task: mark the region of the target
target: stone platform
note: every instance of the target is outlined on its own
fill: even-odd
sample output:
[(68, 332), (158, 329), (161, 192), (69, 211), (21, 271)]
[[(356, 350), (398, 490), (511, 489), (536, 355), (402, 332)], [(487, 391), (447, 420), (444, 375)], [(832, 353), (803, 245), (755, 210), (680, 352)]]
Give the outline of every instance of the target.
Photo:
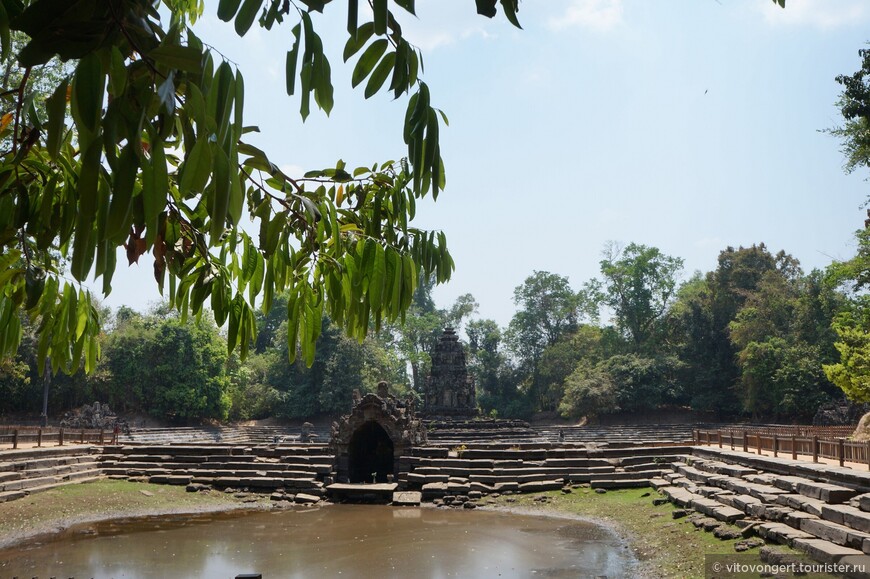
[(333, 500), (337, 502), (367, 502), (388, 503), (392, 501), (393, 495), (398, 488), (398, 483), (376, 483), (372, 484), (356, 483), (333, 483), (326, 487), (327, 495)]

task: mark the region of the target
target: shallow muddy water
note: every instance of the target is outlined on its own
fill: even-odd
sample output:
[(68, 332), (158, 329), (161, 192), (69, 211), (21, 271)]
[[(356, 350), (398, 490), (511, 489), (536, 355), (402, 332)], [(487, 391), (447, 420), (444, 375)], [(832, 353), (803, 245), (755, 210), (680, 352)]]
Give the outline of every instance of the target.
[(635, 559), (622, 541), (606, 528), (581, 521), (492, 512), (357, 505), (335, 505), (318, 508), (241, 514), (181, 515), (83, 525), (47, 540), (0, 551), (0, 577), (151, 578), (197, 577), (206, 578), (231, 578), (243, 573), (261, 573), (264, 579), (296, 577), (414, 577), (418, 579), (450, 577), (631, 577)]

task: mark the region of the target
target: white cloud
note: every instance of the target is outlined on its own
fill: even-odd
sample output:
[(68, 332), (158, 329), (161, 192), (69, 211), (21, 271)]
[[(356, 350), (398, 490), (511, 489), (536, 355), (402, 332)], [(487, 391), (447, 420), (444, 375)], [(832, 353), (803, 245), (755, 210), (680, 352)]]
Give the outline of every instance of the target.
[(777, 25), (809, 26), (825, 30), (848, 26), (860, 25), (866, 23), (870, 14), (870, 5), (864, 0), (787, 0), (785, 9), (769, 0), (756, 5), (763, 11), (766, 22)]
[(623, 0), (571, 0), (565, 10), (560, 16), (551, 18), (548, 24), (552, 29), (559, 30), (571, 27), (581, 27), (605, 32), (612, 29), (623, 22)]

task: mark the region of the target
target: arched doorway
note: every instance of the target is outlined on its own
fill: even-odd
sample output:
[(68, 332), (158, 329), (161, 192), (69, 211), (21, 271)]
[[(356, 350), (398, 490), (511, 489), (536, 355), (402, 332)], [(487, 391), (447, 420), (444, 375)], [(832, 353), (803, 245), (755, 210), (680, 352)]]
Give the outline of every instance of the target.
[(394, 446), (392, 441), (385, 430), (376, 421), (366, 421), (352, 434), (348, 447), (348, 475), (351, 483), (371, 483), (373, 478), (372, 473), (376, 473), (375, 479), (379, 482), (387, 482), (387, 474), (394, 474)]

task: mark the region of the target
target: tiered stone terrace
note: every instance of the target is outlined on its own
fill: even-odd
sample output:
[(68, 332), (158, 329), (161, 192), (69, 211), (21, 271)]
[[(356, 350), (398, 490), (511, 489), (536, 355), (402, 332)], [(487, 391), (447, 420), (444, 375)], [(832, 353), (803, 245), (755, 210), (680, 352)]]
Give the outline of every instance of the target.
[[(396, 480), (404, 499), (419, 492), (422, 500), (469, 508), (485, 495), (559, 490), (567, 485), (586, 484), (603, 490), (651, 485), (679, 507), (690, 508), (719, 522), (740, 524), (746, 536), (752, 534), (802, 550), (818, 562), (846, 563), (870, 553), (870, 471), (725, 449), (686, 445), (692, 429), (680, 426), (633, 430), (629, 427), (590, 428), (588, 435), (578, 428), (527, 428), (521, 423), (478, 421), (474, 423), (430, 423), (430, 444), (413, 448), (400, 461)], [(138, 442), (102, 447), (80, 445), (0, 451), (0, 501), (12, 500), (61, 485), (107, 477), (187, 486), (191, 491), (206, 487), (268, 493), (276, 500), (315, 502), (328, 497), (327, 486), (333, 481), (335, 460), (321, 433), (314, 443), (299, 443), (300, 430), (271, 428), (254, 430), (234, 429), (220, 432), (222, 443), (213, 442), (215, 429), (146, 431), (153, 443)]]
[(67, 484), (93, 481), (102, 477), (102, 470), (99, 462), (101, 449), (97, 447), (85, 446), (69, 446), (65, 447), (21, 449), (0, 452), (0, 502), (18, 499), (36, 493)]

